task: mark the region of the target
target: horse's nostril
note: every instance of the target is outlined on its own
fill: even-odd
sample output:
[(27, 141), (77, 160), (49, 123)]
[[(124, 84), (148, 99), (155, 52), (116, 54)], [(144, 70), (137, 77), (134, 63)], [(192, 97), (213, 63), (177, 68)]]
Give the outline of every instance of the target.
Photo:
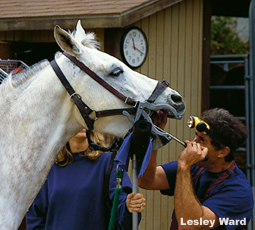
[(170, 96), (172, 97), (171, 98), (175, 103), (182, 102), (182, 97), (180, 95), (174, 94)]

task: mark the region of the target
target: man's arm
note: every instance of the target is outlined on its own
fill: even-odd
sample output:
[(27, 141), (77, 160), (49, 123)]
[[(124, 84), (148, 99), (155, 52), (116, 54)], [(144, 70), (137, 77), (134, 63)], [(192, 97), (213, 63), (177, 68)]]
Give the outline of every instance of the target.
[(157, 155), (157, 151), (152, 151), (150, 161), (145, 172), (141, 178), (138, 178), (138, 183), (139, 187), (150, 190), (160, 190), (169, 189), (169, 185), (165, 172), (161, 166), (157, 166), (157, 162), (156, 159)]
[[(211, 229), (219, 226), (219, 221), (217, 215), (208, 208), (201, 205), (194, 192), (191, 180), (191, 167), (195, 162), (204, 158), (206, 154), (207, 149), (202, 150), (199, 144), (192, 146), (191, 142), (187, 142), (187, 147), (180, 155), (178, 159), (177, 173), (176, 178), (176, 183), (175, 187), (174, 200), (175, 213), (179, 228), (179, 230), (188, 229), (196, 230), (197, 229)], [(200, 218), (202, 218), (202, 224), (203, 220), (210, 221), (209, 224), (200, 225)], [(188, 226), (188, 221), (198, 221), (198, 226), (194, 223)]]
[[(150, 161), (145, 172), (141, 178), (138, 178), (138, 183), (139, 187), (150, 190), (158, 190), (169, 189), (169, 184), (165, 173), (162, 167), (161, 166), (157, 166), (157, 159), (156, 161), (157, 155), (157, 150), (152, 150)], [(167, 122), (167, 117), (168, 113), (166, 111), (162, 111), (158, 110), (152, 117), (153, 122), (154, 124), (162, 129), (164, 129)]]

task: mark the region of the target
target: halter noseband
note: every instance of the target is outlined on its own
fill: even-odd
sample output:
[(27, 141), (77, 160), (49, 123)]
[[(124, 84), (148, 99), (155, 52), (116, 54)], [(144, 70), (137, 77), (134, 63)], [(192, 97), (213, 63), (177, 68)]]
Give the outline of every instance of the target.
[[(121, 141), (116, 139), (116, 143), (113, 143), (110, 147), (106, 148), (97, 145), (90, 140), (90, 133), (93, 129), (95, 119), (100, 117), (116, 115), (126, 115), (130, 121), (134, 124), (142, 115), (144, 118), (152, 123), (152, 122), (149, 116), (143, 109), (156, 110), (161, 109), (160, 105), (156, 105), (152, 104), (157, 98), (169, 85), (168, 81), (163, 80), (162, 82), (158, 81), (158, 83), (148, 100), (145, 102), (134, 101), (134, 100), (124, 95), (115, 89), (106, 82), (81, 62), (74, 57), (65, 52), (63, 54), (76, 65), (102, 86), (124, 102), (125, 103), (134, 107), (128, 108), (113, 109), (100, 111), (95, 111), (89, 108), (82, 100), (81, 96), (77, 93), (75, 91), (68, 81), (55, 60), (52, 60), (50, 63), (54, 71), (69, 94), (71, 99), (75, 103), (81, 114), (88, 128), (87, 131), (87, 136), (90, 145), (94, 150), (110, 151), (118, 148)], [(157, 135), (159, 131), (165, 138), (170, 140), (171, 136), (167, 135), (167, 133), (154, 127), (155, 128), (151, 130)], [(174, 109), (171, 111), (177, 119), (181, 119), (181, 116), (176, 113)], [(95, 118), (89, 117), (92, 112), (95, 112)], [(129, 115), (135, 115), (135, 119), (131, 119)]]

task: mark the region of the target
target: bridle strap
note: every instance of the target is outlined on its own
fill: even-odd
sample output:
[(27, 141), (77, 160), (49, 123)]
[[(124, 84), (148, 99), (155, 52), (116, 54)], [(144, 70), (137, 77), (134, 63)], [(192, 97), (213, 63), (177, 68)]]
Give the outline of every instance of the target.
[(116, 115), (123, 115), (123, 111), (127, 111), (130, 115), (132, 115), (136, 114), (137, 108), (138, 107), (134, 107), (130, 108), (127, 108), (113, 109), (98, 111), (95, 112), (97, 118), (102, 117)]
[(81, 62), (74, 57), (69, 54), (65, 52), (62, 53), (75, 64), (81, 69), (85, 72), (93, 79), (108, 90), (109, 91), (123, 101), (127, 104), (132, 105), (136, 105), (136, 102), (130, 98), (125, 96), (119, 92), (102, 79), (95, 73), (86, 66)]
[(162, 82), (158, 81), (158, 83), (151, 95), (147, 100), (149, 103), (153, 103), (162, 92), (169, 86), (169, 82), (168, 82), (165, 80), (160, 81)]
[(89, 117), (89, 115), (92, 111), (81, 99), (81, 97), (77, 94), (68, 81), (61, 70), (54, 59), (50, 63), (54, 71), (69, 94), (70, 94), (71, 98), (78, 108), (89, 130), (93, 130), (93, 125), (94, 121)]

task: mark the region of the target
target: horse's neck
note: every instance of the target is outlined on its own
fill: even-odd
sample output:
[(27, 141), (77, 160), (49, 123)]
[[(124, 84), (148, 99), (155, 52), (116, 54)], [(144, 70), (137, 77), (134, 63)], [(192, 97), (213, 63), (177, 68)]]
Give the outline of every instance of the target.
[[(1, 159), (0, 164), (0, 179), (1, 183), (0, 202), (0, 229), (17, 229), (28, 208), (43, 184), (49, 171), (52, 166), (57, 155), (63, 146), (71, 136), (78, 132), (81, 127), (73, 120), (70, 115), (73, 109), (68, 99), (67, 101), (67, 94), (65, 90), (51, 68), (47, 67), (45, 74), (41, 73), (33, 80), (19, 96), (4, 106), (9, 106), (7, 114), (0, 114), (2, 118), (2, 128), (0, 132)], [(0, 103), (0, 107), (5, 105)], [(67, 120), (70, 125), (67, 125)]]

